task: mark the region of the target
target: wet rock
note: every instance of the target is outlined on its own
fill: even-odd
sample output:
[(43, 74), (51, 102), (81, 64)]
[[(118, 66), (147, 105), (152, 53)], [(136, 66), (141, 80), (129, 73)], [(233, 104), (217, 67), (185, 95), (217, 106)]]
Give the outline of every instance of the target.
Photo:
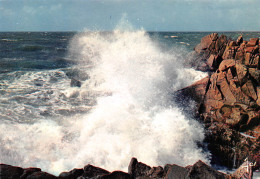
[(201, 161), (199, 161), (195, 163), (190, 170), (187, 176), (187, 178), (198, 179), (210, 179), (208, 178), (215, 179), (224, 179), (228, 177), (226, 174), (219, 172), (216, 170), (210, 167), (203, 162)]
[(89, 79), (89, 77), (87, 73), (85, 72), (87, 71), (76, 69), (70, 69), (66, 71), (66, 75), (71, 79), (73, 78), (78, 80), (80, 81), (84, 81)]
[(32, 174), (27, 177), (27, 179), (57, 179), (59, 178), (55, 176), (45, 172), (40, 171), (38, 172), (33, 172)]
[(0, 164), (0, 178), (3, 179), (14, 179), (21, 178), (19, 177), (23, 174), (24, 170), (23, 168), (22, 170), (22, 168), (9, 165), (4, 164)]
[(106, 175), (111, 173), (110, 172), (104, 169), (97, 167), (94, 166), (89, 164), (90, 165), (86, 165), (84, 168), (84, 172), (82, 176), (85, 177), (89, 177), (89, 178), (98, 176), (102, 175)]
[(70, 86), (73, 87), (81, 87), (81, 82), (80, 81), (73, 78), (71, 80)]
[(130, 174), (120, 171), (115, 171), (109, 174), (105, 175), (104, 175), (100, 177), (97, 178), (102, 179), (134, 179)]
[(198, 81), (192, 85), (182, 89), (176, 93), (176, 97), (177, 96), (179, 100), (183, 100), (185, 97), (194, 99), (199, 105), (203, 100), (206, 92), (207, 87), (208, 88), (209, 77), (208, 76)]
[(172, 179), (177, 178), (175, 179), (179, 178), (181, 179), (181, 178), (185, 179), (189, 172), (189, 170), (183, 167), (181, 167), (177, 165), (168, 165), (170, 164), (166, 165), (164, 168), (165, 172), (165, 179)]
[(217, 163), (221, 165), (225, 165), (231, 168), (233, 167), (235, 152), (234, 154), (235, 147), (237, 143), (239, 140), (239, 133), (231, 129), (226, 125), (223, 123), (219, 122), (215, 122), (210, 125), (210, 126), (207, 131), (206, 136), (206, 141), (210, 143), (209, 144), (208, 147), (211, 152), (213, 155), (212, 161), (213, 163)]
[(148, 171), (148, 176), (151, 178), (159, 178), (163, 177), (164, 171), (162, 167), (160, 166), (156, 167), (152, 167), (152, 169), (150, 169), (149, 173)]
[(203, 72), (207, 72), (213, 69), (210, 69), (210, 68), (206, 62), (199, 62), (201, 63), (197, 64), (196, 70), (198, 70)]
[(60, 178), (69, 179), (76, 179), (81, 176), (83, 175), (84, 171), (83, 169), (74, 169), (68, 172), (62, 172), (59, 176)]
[(39, 168), (26, 168), (28, 169), (24, 169), (24, 171), (22, 175), (21, 174), (20, 179), (25, 179), (30, 175), (36, 172), (40, 172), (42, 170)]
[(132, 158), (128, 167), (128, 173), (135, 178), (141, 176), (149, 176), (149, 172), (151, 169), (151, 167), (141, 162), (137, 162), (139, 161), (135, 158)]
[(97, 179), (132, 179), (137, 178), (141, 179), (150, 178), (155, 178), (160, 179), (167, 178), (171, 179), (174, 178), (183, 178), (187, 179), (192, 178), (215, 178), (229, 177), (229, 175), (222, 174), (222, 173), (215, 170), (211, 167), (207, 165), (200, 161), (199, 161), (193, 165), (187, 167), (183, 167), (173, 164), (166, 164), (164, 168), (160, 166), (155, 167), (151, 167), (143, 163), (139, 162), (136, 158), (132, 158), (129, 165), (129, 169), (128, 173), (120, 171), (114, 171), (110, 173), (108, 171), (98, 167), (90, 165), (86, 165), (83, 169), (74, 169), (68, 172), (63, 172), (57, 177), (42, 171), (38, 168), (33, 168), (23, 169), (19, 167), (15, 167), (8, 165), (0, 165), (2, 167), (0, 173), (1, 179), (17, 178), (18, 179), (22, 176), (21, 178), (38, 179), (52, 179), (56, 178), (65, 179), (75, 179), (73, 178), (82, 179), (88, 178)]

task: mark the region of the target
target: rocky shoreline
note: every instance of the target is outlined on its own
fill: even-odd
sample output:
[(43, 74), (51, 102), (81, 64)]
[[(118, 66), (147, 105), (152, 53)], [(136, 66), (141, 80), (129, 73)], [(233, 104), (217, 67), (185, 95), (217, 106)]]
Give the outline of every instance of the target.
[[(204, 124), (206, 132), (206, 137), (205, 141), (208, 145), (208, 149), (212, 154), (212, 164), (217, 164), (225, 166), (229, 168), (237, 168), (242, 165), (237, 171), (230, 175), (219, 172), (201, 161), (196, 162), (194, 165), (183, 167), (173, 164), (168, 164), (163, 167), (151, 167), (143, 163), (138, 162), (136, 158), (132, 158), (127, 173), (120, 171), (116, 171), (110, 172), (104, 169), (88, 164), (84, 168), (74, 169), (68, 172), (62, 172), (59, 176), (55, 176), (48, 173), (44, 172), (39, 168), (22, 168), (4, 164), (0, 164), (0, 179), (15, 178), (31, 179), (34, 178), (47, 178), (45, 179), (60, 178), (70, 179), (77, 178), (178, 178), (239, 178), (244, 174), (251, 178), (252, 170), (259, 170), (260, 166), (260, 78), (259, 46), (259, 38), (252, 38), (248, 41), (243, 40), (241, 35), (236, 41), (229, 39), (224, 35), (219, 36), (216, 32), (202, 38), (200, 43), (195, 47), (193, 56), (198, 70), (207, 71), (209, 76), (199, 81), (194, 84), (176, 92), (177, 99), (185, 105), (185, 101), (194, 100), (197, 105), (195, 116)], [(246, 165), (244, 162), (246, 158), (249, 161)]]
[(236, 41), (229, 39), (224, 35), (219, 36), (217, 32), (201, 38), (201, 43), (196, 46), (194, 54), (199, 70), (207, 71), (209, 76), (201, 80), (190, 86), (177, 92), (181, 96), (178, 100), (187, 100), (191, 99), (197, 101), (197, 107), (196, 114), (200, 121), (205, 124), (206, 132), (206, 140), (209, 149), (213, 156), (213, 163), (224, 165), (230, 168), (236, 168), (240, 166), (246, 158), (255, 163), (253, 170), (259, 169), (260, 165), (260, 85), (259, 38), (252, 38), (248, 41), (243, 40), (241, 35)]
[(121, 171), (116, 171), (110, 172), (106, 170), (89, 164), (81, 168), (74, 169), (70, 171), (66, 172), (62, 172), (59, 176), (55, 176), (51, 174), (47, 173), (43, 171), (39, 168), (22, 168), (14, 166), (4, 164), (0, 164), (0, 178), (3, 179), (66, 179), (83, 179), (87, 178), (98, 179), (119, 179), (150, 178), (154, 178), (177, 179), (181, 178), (190, 179), (197, 178), (202, 179), (206, 179), (213, 178), (220, 179), (239, 178), (241, 173), (241, 169), (239, 169), (231, 175), (225, 174), (214, 169), (201, 161), (196, 162), (195, 164), (184, 167), (179, 166), (174, 164), (167, 164), (163, 167), (159, 166), (155, 167), (151, 167), (143, 163), (138, 161), (136, 158), (132, 158), (128, 167), (128, 173)]

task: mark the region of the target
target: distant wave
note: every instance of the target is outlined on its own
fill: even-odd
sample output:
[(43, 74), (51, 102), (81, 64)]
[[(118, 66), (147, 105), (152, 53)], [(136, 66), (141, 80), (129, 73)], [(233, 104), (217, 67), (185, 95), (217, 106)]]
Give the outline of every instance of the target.
[(14, 39), (0, 39), (1, 41), (12, 42), (16, 42), (18, 40)]

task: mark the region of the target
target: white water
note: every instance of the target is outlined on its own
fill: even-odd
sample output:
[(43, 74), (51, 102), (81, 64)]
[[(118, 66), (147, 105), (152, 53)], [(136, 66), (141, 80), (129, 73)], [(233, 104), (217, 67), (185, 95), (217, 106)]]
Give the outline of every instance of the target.
[(96, 97), (96, 104), (89, 113), (82, 115), (76, 115), (65, 119), (55, 120), (47, 118), (31, 124), (22, 124), (5, 121), (0, 122), (0, 162), (25, 167), (40, 167), (44, 170), (56, 174), (77, 167), (82, 167), (89, 163), (111, 170), (127, 170), (131, 157), (137, 157), (139, 161), (153, 166), (173, 163), (184, 166), (195, 163), (198, 159), (208, 162), (209, 154), (203, 152), (195, 143), (204, 141), (203, 127), (196, 121), (185, 116), (177, 104), (173, 103), (171, 94), (175, 91), (192, 83), (206, 75), (191, 69), (183, 68), (181, 53), (168, 53), (161, 50), (158, 44), (148, 37), (144, 31), (115, 31), (107, 34), (98, 32), (79, 34), (72, 41), (70, 47), (70, 53), (79, 64), (77, 68), (85, 69), (90, 78), (82, 84), (82, 87), (77, 89), (69, 87), (69, 83), (59, 90), (66, 95), (77, 92), (80, 99), (88, 95)]

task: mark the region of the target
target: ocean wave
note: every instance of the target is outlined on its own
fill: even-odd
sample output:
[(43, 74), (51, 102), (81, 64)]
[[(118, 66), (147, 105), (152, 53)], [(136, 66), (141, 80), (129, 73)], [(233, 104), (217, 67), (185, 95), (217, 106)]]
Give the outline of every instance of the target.
[[(25, 167), (34, 166), (54, 174), (90, 163), (111, 170), (118, 169), (126, 171), (130, 157), (135, 157), (150, 165), (163, 165), (167, 163), (174, 163), (185, 166), (193, 163), (200, 159), (209, 162), (209, 154), (198, 147), (197, 143), (202, 143), (204, 138), (203, 127), (195, 120), (186, 116), (180, 107), (172, 101), (172, 95), (174, 91), (191, 84), (206, 74), (190, 69), (184, 68), (182, 56), (179, 51), (167, 51), (160, 49), (160, 45), (149, 37), (145, 31), (124, 31), (116, 30), (110, 33), (90, 32), (77, 34), (72, 40), (69, 47), (69, 58), (77, 64), (73, 67), (83, 72), (67, 73), (61, 70), (56, 70), (24, 73), (12, 80), (6, 89), (5, 100), (12, 99), (11, 104), (4, 104), (10, 109), (10, 105), (18, 107), (15, 113), (20, 113), (12, 120), (1, 121), (0, 128), (1, 153), (0, 158), (1, 162)], [(86, 75), (86, 79), (82, 77), (81, 87), (70, 87), (70, 77)], [(23, 123), (15, 123), (14, 119), (21, 117), (30, 119), (30, 115), (38, 119)], [(71, 116), (66, 116), (80, 109), (82, 113), (76, 112)]]

